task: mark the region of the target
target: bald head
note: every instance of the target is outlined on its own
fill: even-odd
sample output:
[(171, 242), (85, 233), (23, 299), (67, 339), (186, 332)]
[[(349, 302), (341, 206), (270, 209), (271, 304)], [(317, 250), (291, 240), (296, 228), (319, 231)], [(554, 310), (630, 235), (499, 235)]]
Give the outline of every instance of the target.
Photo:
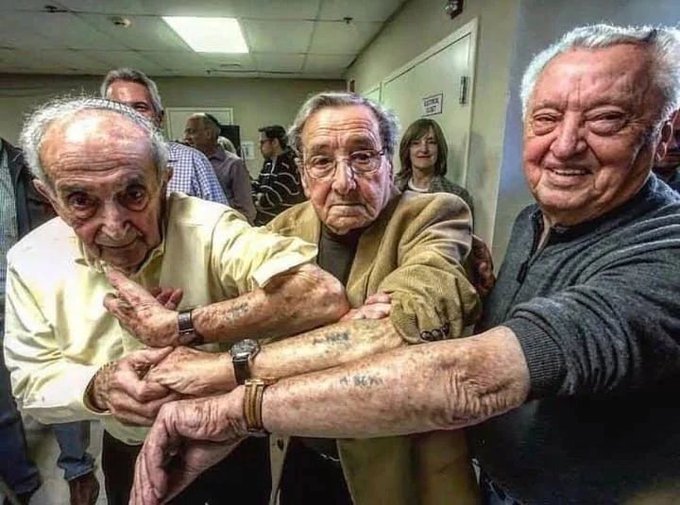
[(199, 150), (207, 155), (213, 154), (218, 147), (217, 140), (220, 133), (220, 129), (218, 125), (204, 113), (198, 113), (190, 116), (187, 120), (184, 133), (184, 139), (187, 144)]

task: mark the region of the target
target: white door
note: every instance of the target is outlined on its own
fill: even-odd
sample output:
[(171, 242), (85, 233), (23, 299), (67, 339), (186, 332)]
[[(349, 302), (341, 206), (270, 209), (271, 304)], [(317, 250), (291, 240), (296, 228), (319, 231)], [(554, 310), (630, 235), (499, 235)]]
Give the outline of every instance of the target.
[[(436, 121), (442, 128), (446, 137), (449, 150), (447, 162), (448, 167), (447, 178), (463, 186), (466, 182), (471, 119), (471, 93), (473, 82), (475, 53), (476, 23), (473, 22), (463, 27), (454, 34), (433, 47), (382, 81), (380, 98), (383, 104), (395, 111), (401, 123), (402, 132), (415, 120), (422, 117), (428, 117)], [(399, 171), (399, 160), (395, 158), (395, 171)]]

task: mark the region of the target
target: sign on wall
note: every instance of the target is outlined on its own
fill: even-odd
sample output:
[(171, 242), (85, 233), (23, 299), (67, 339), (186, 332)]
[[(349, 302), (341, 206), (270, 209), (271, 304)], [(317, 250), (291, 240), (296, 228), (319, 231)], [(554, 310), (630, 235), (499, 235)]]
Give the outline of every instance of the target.
[(439, 114), (441, 114), (443, 109), (443, 92), (435, 95), (429, 96), (422, 99), (423, 109), (423, 116), (429, 116)]

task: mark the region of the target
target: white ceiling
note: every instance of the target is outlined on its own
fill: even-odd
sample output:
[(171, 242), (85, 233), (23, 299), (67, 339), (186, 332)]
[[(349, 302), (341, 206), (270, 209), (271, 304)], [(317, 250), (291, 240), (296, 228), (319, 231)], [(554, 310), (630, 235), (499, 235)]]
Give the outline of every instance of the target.
[[(339, 78), (361, 50), (372, 40), (387, 19), (403, 4), (405, 0), (57, 0), (0, 0), (0, 73), (81, 74), (102, 75), (112, 68), (127, 66), (139, 69), (152, 76), (205, 76), (311, 78)], [(238, 17), (251, 53), (238, 55), (195, 53), (160, 19), (165, 15)], [(111, 19), (117, 16), (128, 18), (132, 24), (127, 28), (116, 26)], [(46, 12), (50, 5), (56, 12)]]

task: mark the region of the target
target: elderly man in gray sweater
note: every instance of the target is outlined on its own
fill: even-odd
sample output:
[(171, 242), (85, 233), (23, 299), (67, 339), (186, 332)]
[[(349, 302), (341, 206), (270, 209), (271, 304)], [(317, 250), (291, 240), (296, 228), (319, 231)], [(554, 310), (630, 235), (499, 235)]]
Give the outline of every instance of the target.
[[(471, 337), (399, 349), (327, 371), (286, 379), (272, 385), (264, 381), (247, 384), (226, 395), (168, 403), (161, 410), (137, 462), (134, 503), (154, 503), (176, 491), (225, 454), (248, 433), (266, 432), (317, 437), (372, 437), (478, 425), (471, 437), (480, 462), (487, 504), (542, 503), (680, 503), (680, 399), (680, 197), (650, 173), (653, 163), (663, 157), (672, 133), (672, 114), (680, 105), (680, 42), (674, 30), (599, 25), (575, 29), (536, 57), (523, 78), (524, 130), (523, 170), (536, 203), (518, 216), (496, 287), (489, 296), (481, 332)], [(166, 464), (173, 456), (180, 466)]]

